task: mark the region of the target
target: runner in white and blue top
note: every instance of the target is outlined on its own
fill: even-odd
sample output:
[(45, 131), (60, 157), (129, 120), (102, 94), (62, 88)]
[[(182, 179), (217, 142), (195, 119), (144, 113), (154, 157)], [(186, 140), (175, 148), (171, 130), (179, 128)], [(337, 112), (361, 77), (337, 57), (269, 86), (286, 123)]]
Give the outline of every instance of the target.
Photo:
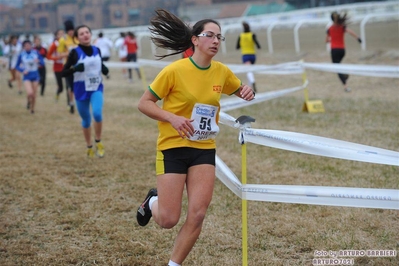
[(23, 74), (23, 81), (27, 94), (27, 108), (33, 115), (36, 99), (36, 95), (40, 79), (39, 70), (38, 72), (39, 65), (44, 66), (44, 62), (43, 58), (36, 50), (32, 49), (32, 44), (29, 40), (23, 41), (23, 49), (18, 57), (16, 64), (16, 69)]
[(79, 41), (79, 45), (70, 51), (66, 62), (63, 69), (62, 74), (65, 77), (72, 75), (74, 78), (73, 87), (77, 108), (82, 120), (83, 131), (87, 146), (87, 153), (88, 157), (94, 157), (94, 153), (91, 136), (91, 120), (90, 105), (91, 107), (94, 120), (94, 125), (96, 148), (96, 153), (98, 157), (104, 157), (104, 148), (101, 142), (102, 124), (103, 92), (102, 74), (107, 75), (109, 71), (103, 62), (99, 48), (91, 45), (91, 39), (92, 35), (89, 27), (83, 25), (76, 28), (74, 35)]
[(23, 45), (23, 49), (22, 51), (18, 57), (16, 64), (16, 68), (19, 72), (23, 73), (23, 81), (32, 81), (30, 82), (40, 81), (40, 77), (38, 69), (39, 65), (44, 66), (44, 62), (43, 58), (36, 50), (32, 49), (32, 43), (29, 41), (24, 41)]

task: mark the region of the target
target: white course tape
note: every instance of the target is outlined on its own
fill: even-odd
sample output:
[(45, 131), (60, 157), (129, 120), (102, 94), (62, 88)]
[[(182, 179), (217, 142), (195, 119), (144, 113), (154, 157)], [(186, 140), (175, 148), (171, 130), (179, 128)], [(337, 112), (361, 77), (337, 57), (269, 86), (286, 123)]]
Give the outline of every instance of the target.
[(242, 198), (247, 200), (276, 202), (293, 203), (318, 205), (355, 207), (389, 209), (399, 209), (399, 190), (389, 189), (354, 188), (346, 187), (332, 187), (310, 186), (278, 185), (255, 185), (250, 184), (242, 186)]
[(399, 66), (392, 66), (370, 65), (366, 65), (344, 64), (322, 63), (303, 63), (304, 68), (322, 71), (348, 74), (364, 76), (382, 77), (393, 78), (399, 78)]
[(373, 147), (349, 142), (333, 139), (299, 133), (273, 130), (263, 130), (259, 129), (245, 128), (243, 132), (244, 141), (266, 146), (292, 151), (297, 152), (321, 156), (342, 159), (380, 164), (399, 166), (399, 152)]
[(234, 98), (222, 99), (220, 102), (222, 112), (223, 111), (227, 111), (244, 107), (259, 103), (268, 100), (280, 97), (299, 90), (306, 88), (307, 84), (306, 82), (304, 85), (297, 87), (285, 89), (277, 91), (265, 92), (256, 94), (255, 99), (251, 101), (246, 101), (240, 98)]
[(150, 60), (144, 59), (140, 59), (136, 61), (138, 62), (124, 62), (108, 61), (103, 63), (109, 68), (138, 68), (141, 66), (150, 66), (162, 68), (170, 64), (172, 62), (164, 61)]
[(223, 124), (227, 125), (231, 127), (239, 127), (239, 124), (237, 123), (235, 118), (222, 111), (220, 111), (219, 116), (219, 122)]
[[(236, 74), (241, 73), (254, 72), (258, 72), (266, 74), (277, 74), (288, 75), (300, 73), (303, 73), (303, 66), (298, 62), (291, 62), (287, 63), (273, 65), (254, 65), (232, 64), (225, 64)], [(169, 61), (162, 61), (154, 60), (140, 59), (136, 62), (124, 62), (108, 61), (103, 63), (109, 68), (129, 68), (127, 67), (136, 68), (142, 66), (150, 66), (162, 68), (173, 62)]]
[[(298, 61), (296, 62), (290, 62), (273, 65), (254, 65), (232, 64), (226, 64), (235, 74), (251, 72), (262, 74), (276, 75), (284, 75), (299, 74), (303, 73), (305, 69), (310, 69), (338, 73), (345, 73), (355, 75), (380, 77), (399, 78), (399, 66), (364, 65), (348, 64), (318, 63), (307, 63)], [(141, 66), (150, 66), (162, 68), (173, 62), (169, 61), (164, 61), (154, 60), (140, 59), (136, 62), (118, 62), (112, 61), (104, 62), (105, 65), (110, 68), (137, 68)]]
[(285, 63), (273, 65), (254, 65), (232, 64), (226, 64), (235, 74), (251, 72), (265, 74), (272, 74), (289, 75), (294, 74), (303, 73), (304, 71), (303, 67), (300, 62), (287, 62), (289, 63)]
[[(244, 128), (243, 131), (243, 135), (244, 141), (265, 146), (286, 150), (320, 156), (357, 161), (388, 165), (399, 166), (399, 152), (383, 149), (365, 145), (333, 139), (293, 132)], [(220, 112), (219, 119), (220, 123), (236, 128), (240, 126), (233, 117), (223, 112)]]
[(216, 175), (221, 182), (225, 185), (235, 194), (239, 197), (241, 198), (242, 197), (241, 192), (241, 183), (235, 175), (221, 159), (216, 155), (215, 160), (216, 158)]
[(291, 185), (263, 185), (249, 184), (243, 185), (234, 174), (218, 156), (216, 156), (216, 175), (220, 181), (228, 187), (231, 191), (242, 199), (248, 200), (273, 202), (290, 203), (318, 205), (368, 208), (391, 209), (399, 210), (399, 190), (391, 189), (358, 188), (344, 187), (299, 186)]

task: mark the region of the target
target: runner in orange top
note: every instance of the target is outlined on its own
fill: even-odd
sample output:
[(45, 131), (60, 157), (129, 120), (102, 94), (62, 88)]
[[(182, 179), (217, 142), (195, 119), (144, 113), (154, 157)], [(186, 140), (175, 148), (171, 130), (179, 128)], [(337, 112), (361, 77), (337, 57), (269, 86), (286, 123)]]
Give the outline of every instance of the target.
[(59, 53), (57, 50), (59, 45), (60, 45), (60, 39), (64, 37), (64, 32), (61, 28), (55, 32), (54, 36), (54, 40), (51, 45), (47, 53), (47, 59), (54, 61), (53, 65), (53, 69), (55, 76), (58, 88), (57, 87), (56, 97), (55, 97), (57, 102), (59, 98), (59, 96), (63, 90), (62, 74), (61, 73), (63, 68), (64, 58), (66, 58), (68, 53), (67, 52), (63, 53)]
[[(327, 30), (326, 43), (330, 42), (332, 63), (340, 63), (345, 55), (345, 47), (344, 36), (346, 32), (348, 33), (356, 39), (361, 43), (361, 39), (352, 30), (347, 27), (347, 21), (346, 12), (342, 15), (338, 14), (337, 12), (333, 12), (331, 16), (332, 21), (334, 22), (332, 26)], [(350, 76), (347, 74), (338, 73), (338, 76), (344, 86), (344, 90), (347, 92), (350, 92), (350, 88), (348, 88), (347, 84), (347, 80)]]

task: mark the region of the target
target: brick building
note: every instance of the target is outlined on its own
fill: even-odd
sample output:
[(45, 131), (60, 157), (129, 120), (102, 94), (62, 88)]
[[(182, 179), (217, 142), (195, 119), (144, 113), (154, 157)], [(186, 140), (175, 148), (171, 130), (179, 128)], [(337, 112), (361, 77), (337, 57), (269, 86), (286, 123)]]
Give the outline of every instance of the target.
[(123, 27), (130, 26), (145, 25), (149, 23), (149, 19), (153, 16), (154, 9), (158, 7), (165, 8), (177, 14), (180, 7), (191, 7), (195, 5), (211, 5), (213, 0), (111, 0), (27, 0), (19, 7), (11, 7), (0, 4), (0, 35), (5, 35), (11, 33), (48, 33), (64, 27), (63, 22), (68, 19), (72, 20), (75, 25), (85, 24), (94, 29), (116, 27)]

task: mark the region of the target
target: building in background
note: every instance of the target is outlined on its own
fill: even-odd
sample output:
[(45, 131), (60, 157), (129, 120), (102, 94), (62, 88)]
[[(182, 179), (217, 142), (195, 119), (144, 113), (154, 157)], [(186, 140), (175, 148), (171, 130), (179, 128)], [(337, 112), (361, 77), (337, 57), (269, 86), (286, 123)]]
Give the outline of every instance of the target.
[(63, 27), (63, 22), (68, 19), (73, 21), (75, 25), (85, 24), (94, 29), (148, 25), (150, 19), (154, 14), (154, 9), (158, 7), (168, 9), (186, 21), (195, 21), (205, 18), (224, 18), (246, 16), (268, 13), (289, 11), (294, 9), (359, 2), (367, 2), (367, 0), (270, 0), (254, 1), (232, 0), (0, 0), (0, 35), (7, 35), (11, 33), (22, 34), (51, 33)]

